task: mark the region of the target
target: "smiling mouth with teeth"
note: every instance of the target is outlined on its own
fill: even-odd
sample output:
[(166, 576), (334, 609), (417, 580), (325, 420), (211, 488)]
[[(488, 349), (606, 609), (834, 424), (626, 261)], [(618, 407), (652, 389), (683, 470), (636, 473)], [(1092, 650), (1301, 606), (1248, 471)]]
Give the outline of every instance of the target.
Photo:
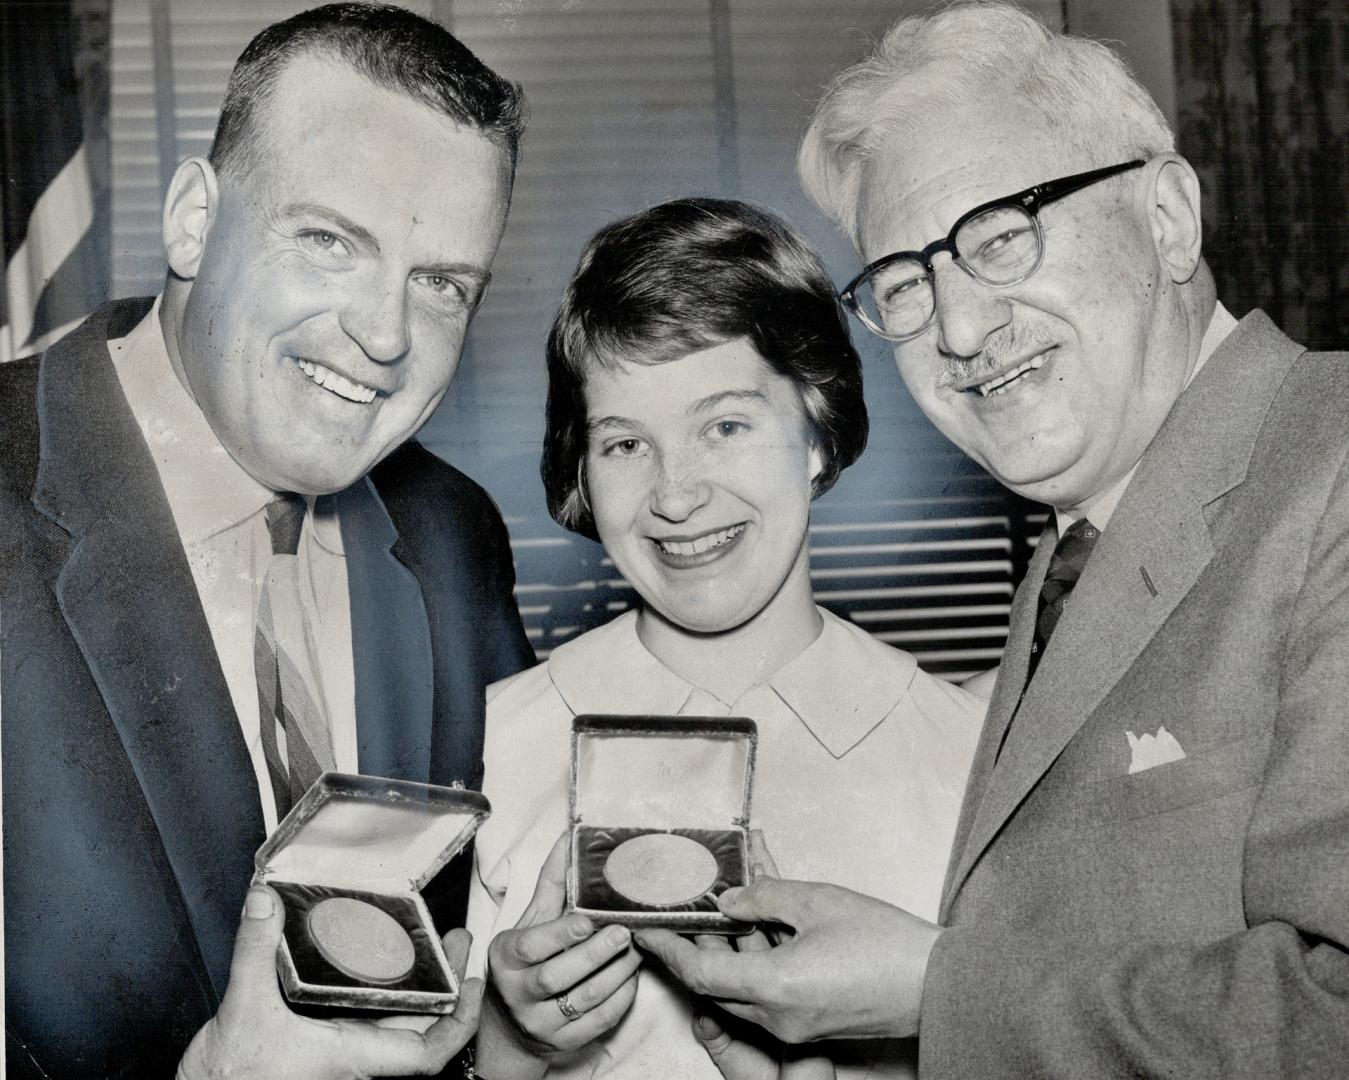
[(723, 530), (705, 535), (690, 541), (681, 541), (652, 538), (657, 546), (666, 554), (682, 556), (693, 556), (728, 544), (743, 532), (746, 526), (742, 523)]
[(1031, 371), (1037, 370), (1044, 365), (1048, 357), (1047, 353), (1040, 353), (1020, 365), (985, 382), (968, 388), (968, 392), (976, 392), (983, 397), (1004, 393), (1011, 384), (1025, 374)]
[(348, 401), (368, 405), (377, 395), (377, 391), (373, 388), (354, 382), (335, 371), (302, 358), (297, 358), (297, 365), (306, 377), (320, 387)]

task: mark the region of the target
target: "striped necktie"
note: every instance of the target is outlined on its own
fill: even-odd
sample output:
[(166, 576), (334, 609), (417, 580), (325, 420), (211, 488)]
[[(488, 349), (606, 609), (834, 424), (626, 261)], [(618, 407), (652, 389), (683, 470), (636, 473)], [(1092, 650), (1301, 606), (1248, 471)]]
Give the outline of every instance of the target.
[(283, 493), (264, 509), (273, 550), (263, 582), (256, 615), (254, 656), (259, 698), (260, 733), (279, 821), (321, 773), (334, 768), (330, 734), (315, 667), (316, 647), (301, 599), (297, 548), (306, 510), (302, 496)]
[(1049, 567), (1039, 595), (1037, 617), (1026, 680), (1027, 685), (1033, 676), (1067, 603), (1068, 597), (1078, 580), (1099, 536), (1099, 530), (1083, 517), (1069, 527), (1059, 539), (1052, 554)]
[(999, 760), (1028, 688), (1053, 632), (1064, 611), (1068, 597), (1080, 576), (1099, 536), (1099, 530), (1083, 517), (1065, 531), (1056, 544), (1038, 599), (1037, 618), (1028, 663), (1027, 673), (1016, 707), (1003, 730), (995, 760)]

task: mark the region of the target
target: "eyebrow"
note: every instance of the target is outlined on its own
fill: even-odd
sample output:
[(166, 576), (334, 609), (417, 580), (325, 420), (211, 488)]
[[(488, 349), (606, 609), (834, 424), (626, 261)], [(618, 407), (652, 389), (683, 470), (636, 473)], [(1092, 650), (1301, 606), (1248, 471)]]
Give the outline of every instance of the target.
[(723, 391), (709, 395), (690, 404), (685, 411), (687, 415), (693, 415), (711, 409), (728, 402), (742, 402), (760, 404), (768, 404), (768, 397), (759, 390), (746, 388)]
[(607, 429), (624, 429), (636, 426), (636, 422), (629, 418), (615, 415), (588, 419), (585, 426), (587, 435), (597, 435)]
[[(381, 250), (378, 240), (370, 231), (332, 208), (316, 203), (300, 202), (287, 205), (281, 213), (288, 218), (316, 217), (331, 223), (377, 253)], [(490, 270), (471, 263), (448, 262), (430, 264), (420, 268), (422, 272), (464, 275), (473, 278), (477, 284), (482, 285), (491, 278)]]
[(322, 218), (348, 233), (355, 239), (378, 252), (380, 248), (378, 241), (372, 233), (335, 210), (315, 203), (302, 202), (290, 204), (283, 209), (283, 216), (290, 218), (309, 217)]
[[(692, 416), (728, 402), (738, 401), (767, 404), (769, 399), (763, 392), (753, 389), (737, 389), (717, 392), (692, 402), (685, 410), (685, 415)], [(616, 414), (588, 419), (585, 427), (587, 435), (597, 435), (606, 430), (613, 429), (629, 429), (640, 426), (639, 421)]]

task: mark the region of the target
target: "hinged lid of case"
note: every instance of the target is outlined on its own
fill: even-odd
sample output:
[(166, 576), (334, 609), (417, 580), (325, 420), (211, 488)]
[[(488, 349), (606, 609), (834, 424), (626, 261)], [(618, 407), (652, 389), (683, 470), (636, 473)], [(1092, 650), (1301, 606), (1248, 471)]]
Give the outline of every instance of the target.
[(582, 715), (572, 721), (571, 821), (591, 825), (660, 829), (691, 828), (723, 829), (748, 826), (757, 737), (756, 723), (744, 718), (667, 717)]
[(256, 853), (257, 879), (358, 886), (378, 891), (420, 890), (466, 844), (490, 813), (489, 802), (480, 792), (356, 774), (324, 773), (296, 804)]

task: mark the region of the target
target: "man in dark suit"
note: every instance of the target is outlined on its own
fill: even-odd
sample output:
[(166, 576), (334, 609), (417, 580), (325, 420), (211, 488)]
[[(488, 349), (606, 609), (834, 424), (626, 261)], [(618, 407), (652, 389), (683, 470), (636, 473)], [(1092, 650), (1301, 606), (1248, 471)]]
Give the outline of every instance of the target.
[[(506, 220), (522, 116), (522, 97), (441, 28), (397, 8), (340, 3), (268, 28), (245, 51), (231, 78), (210, 158), (183, 161), (165, 198), (164, 233), (169, 275), (161, 298), (112, 302), (40, 357), (0, 368), (0, 524), (6, 1037), (10, 1075), (65, 1077), (170, 1076), (186, 1076), (322, 1077), (436, 1071), (472, 1034), (478, 993), (469, 985), (456, 1012), (422, 1033), (364, 1021), (323, 1021), (295, 1016), (281, 1000), (272, 963), (283, 917), (271, 889), (249, 887), (256, 850), (292, 800), (306, 749), (310, 764), (446, 785), (480, 785), (484, 686), (533, 662), (512, 598), (513, 574), (505, 527), (486, 493), (412, 440), (448, 388)], [(264, 677), (259, 597), (274, 559), (291, 552), (305, 688), (322, 706), (312, 737), (286, 729), (271, 687), (284, 681), (280, 643)], [(444, 872), (425, 892), (440, 925), (462, 925), (467, 866)], [(279, 643), (280, 593), (271, 593), (269, 626)], [(284, 552), (276, 529), (287, 513), (294, 528)]]
[[(1009, 637), (955, 840), (939, 926), (833, 886), (769, 881), (723, 899), (727, 914), (792, 925), (796, 937), (770, 952), (701, 951), (666, 934), (636, 935), (696, 988), (791, 1041), (919, 1034), (922, 1077), (1343, 1077), (1349, 1060), (1349, 726), (1344, 703), (1349, 693), (1349, 356), (1305, 352), (1257, 311), (1238, 322), (1220, 305), (1200, 251), (1199, 186), (1151, 99), (1104, 46), (1051, 33), (1015, 7), (975, 4), (897, 23), (868, 61), (841, 76), (820, 107), (801, 151), (806, 187), (854, 237), (867, 265), (843, 296), (869, 329), (890, 341), (907, 388), (938, 428), (1014, 490), (1054, 509), (1012, 608)], [(766, 1061), (710, 1024), (707, 1044), (729, 1076)]]

